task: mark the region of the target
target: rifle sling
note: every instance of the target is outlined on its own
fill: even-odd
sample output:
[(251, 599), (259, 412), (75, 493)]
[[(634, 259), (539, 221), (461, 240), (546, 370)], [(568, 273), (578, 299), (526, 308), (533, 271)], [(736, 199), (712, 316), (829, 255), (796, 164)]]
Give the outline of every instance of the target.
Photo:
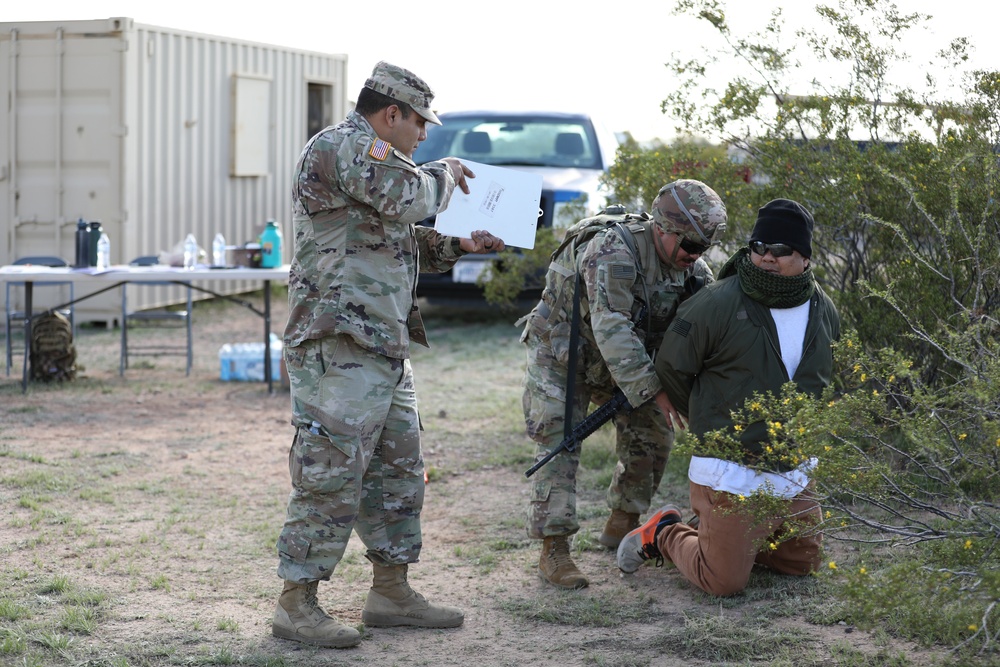
[(576, 370), (578, 353), (580, 306), (580, 280), (579, 271), (575, 272), (573, 305), (571, 318), (567, 381), (564, 415), (564, 439), (569, 437), (573, 430), (573, 411), (575, 400)]

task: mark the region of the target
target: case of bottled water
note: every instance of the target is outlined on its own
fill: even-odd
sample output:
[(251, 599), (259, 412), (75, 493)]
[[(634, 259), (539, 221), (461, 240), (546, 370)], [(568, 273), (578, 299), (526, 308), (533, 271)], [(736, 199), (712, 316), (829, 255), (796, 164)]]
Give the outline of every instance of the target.
[[(219, 349), (220, 369), (220, 380), (225, 381), (265, 381), (264, 354), (264, 342), (244, 343), (225, 344)], [(271, 373), (271, 381), (281, 381), (281, 376), (280, 370), (282, 353), (282, 340), (273, 332), (270, 336)]]

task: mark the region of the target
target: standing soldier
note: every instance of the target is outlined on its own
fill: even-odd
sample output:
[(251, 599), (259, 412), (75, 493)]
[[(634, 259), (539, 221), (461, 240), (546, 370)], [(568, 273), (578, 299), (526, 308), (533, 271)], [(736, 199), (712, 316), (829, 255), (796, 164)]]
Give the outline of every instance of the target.
[(343, 556), (352, 531), (356, 531), (373, 566), (373, 581), (360, 618), (369, 626), (457, 627), (465, 617), (459, 608), (431, 603), (408, 585), (408, 564), (416, 562), (422, 548), (420, 517), (424, 494), (424, 473), (415, 390), (409, 358), (410, 342), (427, 344), (415, 294), (418, 271), (447, 271), (462, 254), (504, 249), (504, 242), (484, 231), (473, 231), (471, 240), (445, 236), (415, 223), (445, 209), (456, 186), (469, 193), (466, 178), (474, 175), (454, 157), (416, 166), (411, 158), (426, 135), (425, 123), (441, 123), (430, 107), (434, 95), (424, 81), (403, 68), (380, 61), (366, 82), (348, 119), (315, 135), (301, 152), (293, 183), (294, 252), (289, 281), (289, 316), (284, 335), (284, 356), (291, 384), (292, 424), (297, 428), (288, 457), (292, 485), (284, 526), (278, 540), (278, 575), (285, 581), (271, 625), (274, 636), (320, 646), (347, 647), (361, 643), (360, 632), (327, 615), (317, 601), (318, 582), (329, 579)]
[[(652, 204), (652, 216), (625, 214), (618, 206), (570, 227), (566, 239), (553, 255), (540, 303), (523, 319), (526, 323), (521, 339), (528, 347), (523, 407), (528, 435), (537, 443), (536, 461), (554, 449), (584, 415), (591, 402), (605, 402), (617, 386), (635, 409), (615, 416), (617, 465), (606, 498), (612, 512), (598, 541), (615, 549), (624, 536), (639, 525), (639, 515), (647, 510), (664, 472), (679, 415), (670, 407), (654, 368), (653, 355), (681, 299), (714, 277), (701, 255), (718, 241), (725, 229), (728, 214), (719, 195), (702, 182), (684, 179), (663, 186)], [(556, 456), (536, 474), (531, 490), (527, 521), (528, 536), (543, 540), (539, 569), (541, 577), (557, 587), (572, 589), (588, 586), (588, 581), (570, 558), (568, 538), (579, 530), (576, 514), (576, 478), (580, 451), (566, 451)], [(570, 342), (579, 339), (573, 355)]]

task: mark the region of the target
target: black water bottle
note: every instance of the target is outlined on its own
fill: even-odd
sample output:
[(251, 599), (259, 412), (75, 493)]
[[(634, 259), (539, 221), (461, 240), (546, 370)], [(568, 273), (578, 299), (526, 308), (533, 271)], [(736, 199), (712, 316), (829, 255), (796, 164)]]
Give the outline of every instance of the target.
[(90, 232), (88, 222), (81, 218), (78, 220), (75, 241), (75, 261), (74, 266), (77, 268), (85, 268), (90, 266)]
[(98, 243), (103, 232), (101, 221), (90, 221), (89, 249), (88, 258), (89, 262), (89, 266), (96, 266), (98, 257)]

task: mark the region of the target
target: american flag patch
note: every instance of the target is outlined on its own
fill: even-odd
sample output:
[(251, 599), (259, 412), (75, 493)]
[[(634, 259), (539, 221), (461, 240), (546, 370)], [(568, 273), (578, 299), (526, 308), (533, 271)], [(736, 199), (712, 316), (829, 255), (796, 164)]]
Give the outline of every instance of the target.
[(391, 147), (390, 144), (380, 139), (376, 139), (371, 146), (368, 154), (375, 159), (380, 161), (385, 159)]
[(683, 337), (687, 337), (692, 327), (691, 323), (676, 316), (670, 326), (670, 330)]
[(636, 276), (635, 265), (617, 264), (611, 264), (611, 277), (615, 279), (634, 280)]

